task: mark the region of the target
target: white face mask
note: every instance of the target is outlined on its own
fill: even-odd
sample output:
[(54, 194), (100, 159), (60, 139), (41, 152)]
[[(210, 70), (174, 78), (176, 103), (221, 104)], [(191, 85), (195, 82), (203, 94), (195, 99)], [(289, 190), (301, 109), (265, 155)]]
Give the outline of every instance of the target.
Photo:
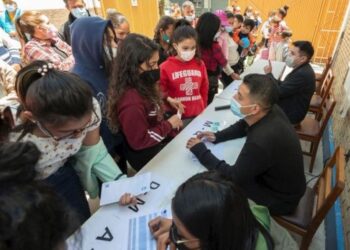
[(15, 12), (16, 10), (16, 6), (13, 4), (6, 4), (5, 7), (8, 12)]
[(195, 48), (194, 50), (186, 51), (181, 51), (179, 50), (178, 52), (181, 59), (185, 61), (189, 61), (192, 60), (195, 55), (196, 51)]
[(86, 9), (84, 8), (77, 8), (79, 7), (72, 9), (71, 11), (72, 15), (76, 18), (87, 17), (88, 15), (88, 13)]
[(191, 16), (187, 16), (183, 17), (188, 21), (191, 22), (195, 19), (195, 15), (189, 15)]

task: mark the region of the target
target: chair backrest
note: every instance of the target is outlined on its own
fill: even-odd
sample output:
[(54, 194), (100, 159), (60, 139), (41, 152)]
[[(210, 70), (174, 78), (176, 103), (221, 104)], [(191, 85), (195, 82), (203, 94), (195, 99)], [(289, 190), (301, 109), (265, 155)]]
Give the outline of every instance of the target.
[(322, 109), (322, 116), (319, 122), (320, 122), (320, 128), (318, 136), (321, 138), (323, 135), (324, 131), (333, 112), (336, 104), (336, 102), (332, 96), (330, 94), (330, 97), (325, 100)]
[(325, 67), (322, 73), (320, 81), (323, 83), (324, 80), (326, 76), (328, 71), (331, 67), (332, 63), (332, 57), (329, 57), (327, 60), (326, 65), (325, 63)]
[[(345, 161), (344, 148), (340, 145), (335, 151), (332, 157), (328, 161), (322, 173), (316, 183), (313, 189), (314, 189), (316, 196), (316, 203), (315, 212), (313, 216), (312, 220), (308, 228), (316, 231), (318, 227), (325, 217), (335, 202), (342, 192), (345, 186), (345, 174), (344, 174), (346, 162)], [(332, 184), (332, 178), (336, 182)], [(335, 166), (335, 171), (333, 171), (334, 169)]]
[(329, 68), (322, 83), (321, 89), (320, 91), (320, 95), (322, 98), (323, 99), (327, 97), (331, 89), (334, 78), (334, 76), (332, 71), (333, 70)]

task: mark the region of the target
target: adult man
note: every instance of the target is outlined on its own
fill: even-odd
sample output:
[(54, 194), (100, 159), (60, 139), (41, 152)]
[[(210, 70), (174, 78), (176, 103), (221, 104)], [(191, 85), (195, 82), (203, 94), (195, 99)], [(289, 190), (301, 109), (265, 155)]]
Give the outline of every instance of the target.
[(182, 5), (182, 15), (184, 19), (191, 23), (191, 24), (194, 28), (196, 24), (195, 10), (195, 7), (193, 3), (192, 2), (187, 0)]
[[(275, 104), (278, 99), (278, 91), (275, 84), (268, 76), (255, 74), (246, 76), (232, 100), (231, 109), (234, 114), (242, 118), (236, 123), (218, 133), (206, 132), (199, 134), (197, 138), (191, 138), (186, 145), (205, 167), (209, 169), (215, 169), (231, 176), (236, 183), (240, 186), (249, 198), (257, 203), (268, 207), (272, 215), (283, 215), (293, 213), (305, 191), (306, 185), (303, 164), (303, 159), (300, 144), (294, 129), (281, 109)], [(229, 140), (247, 136), (246, 141), (233, 167), (229, 166), (225, 161), (217, 159), (205, 146), (200, 139), (204, 138), (215, 143), (223, 142)]]
[(279, 99), (278, 104), (286, 114), (292, 124), (297, 125), (304, 119), (308, 111), (312, 96), (315, 91), (315, 74), (309, 63), (314, 53), (314, 50), (311, 43), (307, 41), (295, 41), (290, 49), (286, 61), (287, 66), (292, 67), (293, 71), (287, 75), (287, 77), (282, 81), (275, 79), (271, 73), (272, 71), (271, 63), (264, 68), (265, 73), (272, 79), (273, 79), (278, 86), (279, 92)]
[(85, 5), (84, 0), (63, 0), (66, 6), (66, 7), (70, 12), (68, 19), (61, 27), (59, 33), (59, 37), (68, 44), (71, 45), (71, 41), (70, 26), (77, 18), (83, 17), (90, 16), (90, 14)]

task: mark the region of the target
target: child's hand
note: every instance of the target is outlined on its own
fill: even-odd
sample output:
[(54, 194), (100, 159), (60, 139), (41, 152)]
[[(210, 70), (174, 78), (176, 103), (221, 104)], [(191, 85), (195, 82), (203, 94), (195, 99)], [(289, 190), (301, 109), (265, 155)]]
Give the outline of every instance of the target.
[(181, 103), (181, 101), (175, 99), (170, 97), (168, 97), (167, 100), (170, 105), (175, 109), (180, 111), (181, 114), (185, 113), (184, 112), (184, 110), (186, 106)]
[(150, 221), (149, 221), (148, 225), (151, 232), (154, 238), (156, 239), (162, 234), (168, 232), (172, 224), (172, 221), (173, 220), (158, 216)]
[(173, 129), (177, 129), (178, 131), (182, 126), (183, 128), (183, 123), (181, 119), (180, 119), (178, 115), (174, 115), (172, 116), (167, 120), (171, 125)]
[(131, 204), (135, 205), (137, 202), (137, 200), (135, 196), (133, 196), (129, 193), (126, 193), (122, 195), (119, 201), (119, 204), (123, 206), (129, 205)]
[(241, 80), (240, 76), (238, 74), (234, 73), (233, 73), (230, 75), (233, 80)]
[(268, 74), (272, 72), (272, 65), (270, 60), (268, 60), (268, 65), (265, 66), (264, 69), (265, 74)]

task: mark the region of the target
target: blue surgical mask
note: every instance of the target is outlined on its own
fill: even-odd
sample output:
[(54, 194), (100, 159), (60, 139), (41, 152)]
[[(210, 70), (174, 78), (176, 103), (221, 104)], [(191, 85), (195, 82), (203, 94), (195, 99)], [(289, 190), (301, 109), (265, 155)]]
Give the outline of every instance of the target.
[(241, 112), (241, 108), (248, 107), (256, 105), (255, 104), (243, 106), (237, 101), (235, 100), (237, 99), (232, 98), (231, 101), (230, 108), (233, 114), (241, 119), (243, 119), (251, 114), (244, 114)]
[(81, 8), (77, 7), (78, 8), (73, 8), (71, 11), (72, 15), (76, 18), (87, 17), (88, 15), (88, 13), (86, 9), (85, 8)]
[(233, 27), (231, 26), (225, 26), (225, 30), (227, 33), (231, 33), (233, 31)]
[(17, 8), (16, 7), (14, 4), (6, 4), (5, 7), (7, 11), (11, 13), (16, 11)]

